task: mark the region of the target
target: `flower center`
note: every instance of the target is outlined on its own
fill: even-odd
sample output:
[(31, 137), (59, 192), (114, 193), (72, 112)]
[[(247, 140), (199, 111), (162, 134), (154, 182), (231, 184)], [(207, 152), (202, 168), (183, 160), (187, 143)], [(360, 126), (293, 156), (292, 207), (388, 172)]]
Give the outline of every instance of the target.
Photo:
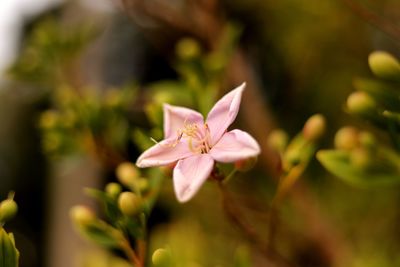
[(200, 125), (195, 123), (188, 123), (184, 122), (184, 124), (182, 128), (178, 130), (177, 135), (177, 142), (179, 142), (182, 138), (186, 139), (190, 150), (194, 153), (204, 154), (209, 152), (211, 148), (210, 143), (210, 135), (208, 125), (204, 124)]

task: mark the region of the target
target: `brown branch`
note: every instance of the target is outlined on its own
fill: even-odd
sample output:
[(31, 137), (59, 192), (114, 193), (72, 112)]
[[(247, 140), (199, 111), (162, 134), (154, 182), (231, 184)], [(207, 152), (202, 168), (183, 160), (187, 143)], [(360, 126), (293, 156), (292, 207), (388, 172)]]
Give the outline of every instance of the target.
[(341, 0), (345, 3), (344, 4), (348, 6), (351, 11), (367, 22), (371, 25), (379, 29), (398, 42), (400, 42), (400, 28), (396, 26), (396, 24), (390, 22), (390, 21), (383, 17), (378, 15), (362, 5), (355, 1), (351, 0)]
[(279, 253), (271, 246), (261, 239), (259, 233), (246, 221), (245, 217), (236, 206), (236, 204), (229, 194), (224, 185), (220, 182), (218, 182), (219, 187), (222, 197), (222, 201), (223, 209), (227, 217), (233, 224), (237, 226), (256, 249), (271, 262), (283, 267), (292, 267), (296, 265), (289, 262), (284, 256)]

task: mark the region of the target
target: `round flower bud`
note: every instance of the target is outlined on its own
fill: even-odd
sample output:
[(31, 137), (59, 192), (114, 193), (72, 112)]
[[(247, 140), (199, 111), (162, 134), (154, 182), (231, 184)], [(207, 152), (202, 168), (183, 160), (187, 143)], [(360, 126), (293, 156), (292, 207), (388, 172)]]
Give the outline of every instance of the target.
[(140, 178), (138, 182), (138, 187), (141, 192), (146, 192), (149, 188), (150, 187), (148, 179), (144, 178)]
[(53, 110), (48, 110), (44, 112), (43, 112), (40, 117), (39, 124), (41, 128), (46, 129), (54, 128), (57, 124), (59, 120), (59, 114), (57, 111)]
[(400, 80), (400, 64), (398, 60), (393, 56), (390, 54), (386, 52), (381, 51), (377, 51), (370, 54), (368, 60), (371, 69), (373, 73), (377, 76), (381, 78), (392, 80)]
[(191, 59), (196, 57), (200, 54), (201, 50), (199, 44), (195, 39), (191, 38), (182, 38), (178, 43), (176, 47), (176, 52), (178, 56), (182, 59)]
[(365, 131), (364, 131), (359, 134), (359, 140), (361, 145), (366, 148), (371, 149), (375, 147), (376, 145), (376, 140), (374, 136), (374, 135), (369, 132)]
[(119, 165), (116, 170), (116, 175), (118, 179), (122, 184), (127, 185), (131, 185), (135, 183), (137, 178), (139, 177), (139, 172), (135, 166), (135, 165), (129, 162), (124, 162), (120, 164)]
[(303, 134), (305, 139), (310, 141), (314, 141), (318, 139), (324, 134), (326, 127), (326, 121), (323, 115), (319, 114), (314, 114), (316, 115), (311, 116), (306, 122), (303, 128)]
[(368, 168), (371, 164), (372, 163), (372, 159), (371, 155), (368, 150), (367, 150), (363, 148), (357, 148), (351, 151), (350, 160), (352, 165), (356, 168), (360, 170), (364, 170)]
[(122, 189), (121, 185), (117, 183), (108, 183), (105, 188), (105, 191), (110, 197), (115, 198), (121, 193)]
[(0, 203), (0, 221), (3, 222), (7, 221), (13, 218), (16, 214), (18, 210), (18, 207), (15, 201), (11, 199), (6, 199)]
[(268, 142), (269, 146), (275, 150), (280, 152), (284, 151), (287, 145), (289, 138), (286, 132), (280, 129), (275, 129), (277, 130), (273, 130), (268, 136)]
[(166, 249), (160, 248), (156, 250), (155, 250), (152, 256), (152, 261), (155, 266), (165, 267), (170, 266), (171, 262), (171, 255), (169, 251)]
[(245, 172), (253, 168), (257, 161), (257, 157), (251, 157), (246, 159), (240, 160), (235, 162), (235, 169), (236, 169), (241, 172)]
[(133, 216), (137, 214), (140, 211), (142, 202), (141, 198), (135, 194), (131, 192), (124, 192), (119, 195), (118, 201), (118, 205), (122, 213), (128, 216)]
[(347, 99), (347, 107), (350, 113), (356, 114), (359, 115), (367, 114), (374, 111), (376, 108), (376, 103), (374, 99), (371, 96), (364, 92), (358, 92), (351, 93)]
[(344, 127), (339, 130), (336, 134), (334, 140), (335, 147), (338, 149), (346, 150), (350, 150), (358, 146), (359, 140), (359, 134), (357, 129), (353, 127), (347, 126), (349, 127)]
[(91, 209), (85, 206), (81, 205), (73, 206), (70, 210), (70, 216), (72, 220), (75, 224), (79, 226), (84, 227), (92, 223), (96, 220), (96, 216), (95, 215)]

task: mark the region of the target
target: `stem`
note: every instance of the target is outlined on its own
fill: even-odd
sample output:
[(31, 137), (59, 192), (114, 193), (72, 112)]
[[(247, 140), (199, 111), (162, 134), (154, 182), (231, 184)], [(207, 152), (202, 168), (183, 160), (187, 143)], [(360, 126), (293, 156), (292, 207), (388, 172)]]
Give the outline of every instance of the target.
[(228, 218), (234, 224), (238, 227), (251, 243), (254, 246), (269, 260), (276, 263), (279, 266), (285, 267), (289, 267), (294, 266), (289, 263), (287, 259), (276, 251), (260, 238), (258, 233), (256, 231), (245, 219), (245, 217), (236, 206), (233, 200), (230, 196), (223, 182), (219, 182), (218, 184), (222, 197), (222, 201), (223, 209)]
[(138, 256), (130, 245), (130, 243), (124, 238), (121, 243), (120, 246), (120, 247), (123, 251), (129, 260), (133, 263), (135, 267), (144, 267), (143, 259), (139, 258)]

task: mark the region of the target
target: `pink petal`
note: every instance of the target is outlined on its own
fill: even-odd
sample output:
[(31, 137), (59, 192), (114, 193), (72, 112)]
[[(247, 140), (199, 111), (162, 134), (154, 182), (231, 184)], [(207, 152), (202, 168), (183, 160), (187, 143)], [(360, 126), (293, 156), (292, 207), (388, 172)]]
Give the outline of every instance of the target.
[(187, 108), (174, 106), (168, 104), (164, 104), (163, 108), (164, 118), (164, 139), (168, 139), (172, 137), (177, 137), (177, 131), (183, 127), (184, 123), (192, 123), (203, 124), (204, 122), (203, 116), (199, 113), (193, 110)]
[(256, 140), (247, 133), (238, 129), (225, 133), (214, 147), (210, 150), (209, 154), (217, 161), (226, 163), (233, 162), (251, 157), (257, 156), (260, 152), (260, 147)]
[(185, 159), (179, 161), (174, 169), (173, 176), (174, 187), (175, 191), (178, 201), (182, 202), (186, 202), (192, 198), (198, 191), (202, 185), (210, 175), (214, 165), (214, 161), (210, 155), (206, 154), (197, 154)]
[(156, 166), (161, 166), (170, 164), (187, 157), (192, 155), (193, 153), (190, 151), (189, 146), (186, 142), (181, 141), (177, 142), (175, 138), (164, 140), (156, 144), (145, 151), (141, 155), (137, 160), (136, 165), (141, 168)]
[(244, 89), (246, 84), (244, 83), (238, 87), (227, 94), (218, 101), (214, 106), (209, 113), (206, 121), (208, 125), (210, 130), (211, 140), (212, 144), (215, 144), (235, 119), (237, 115), (239, 108), (241, 100), (242, 93)]

